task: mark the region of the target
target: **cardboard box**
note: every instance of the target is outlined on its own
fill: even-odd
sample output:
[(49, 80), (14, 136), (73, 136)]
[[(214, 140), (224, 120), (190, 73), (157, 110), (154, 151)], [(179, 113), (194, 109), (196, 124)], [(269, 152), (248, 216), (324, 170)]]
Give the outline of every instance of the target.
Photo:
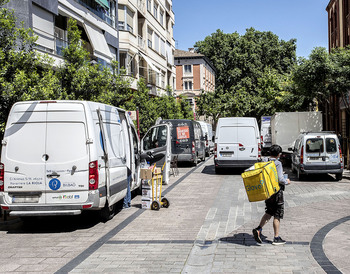
[(161, 168), (155, 168), (153, 174), (157, 174), (161, 175), (162, 171)]
[(151, 203), (152, 203), (151, 199), (149, 199), (143, 198), (141, 202), (142, 208), (143, 209), (150, 209), (151, 207)]
[(147, 168), (141, 168), (140, 175), (141, 179), (145, 179), (148, 180), (152, 179), (152, 170)]

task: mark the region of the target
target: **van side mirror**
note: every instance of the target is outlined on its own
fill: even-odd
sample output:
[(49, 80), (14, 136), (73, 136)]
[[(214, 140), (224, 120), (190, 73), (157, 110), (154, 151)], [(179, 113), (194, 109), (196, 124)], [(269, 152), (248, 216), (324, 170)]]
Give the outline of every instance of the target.
[(288, 150), (289, 151), (294, 151), (294, 148), (289, 147)]

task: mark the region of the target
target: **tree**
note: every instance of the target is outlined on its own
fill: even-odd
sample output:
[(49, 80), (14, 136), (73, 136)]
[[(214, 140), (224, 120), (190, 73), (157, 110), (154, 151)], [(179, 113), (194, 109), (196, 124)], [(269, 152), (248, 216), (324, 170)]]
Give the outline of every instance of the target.
[(52, 60), (45, 55), (35, 54), (34, 49), (35, 42), (37, 38), (30, 29), (16, 28), (16, 20), (14, 12), (1, 6), (8, 2), (7, 0), (0, 0), (0, 93), (0, 139), (2, 136), (6, 121), (11, 108), (14, 103), (18, 101), (29, 100), (42, 100), (49, 99), (60, 95), (60, 86), (57, 78), (51, 68)]
[[(260, 32), (250, 27), (242, 37), (237, 32), (230, 34), (226, 34), (219, 30), (195, 44), (196, 50), (210, 59), (216, 69), (216, 90), (214, 95), (205, 95), (205, 98), (198, 100), (200, 110), (202, 115), (213, 115), (214, 120), (222, 116), (254, 116), (271, 114), (275, 110), (275, 106), (270, 104), (266, 105), (266, 98), (275, 98), (276, 93), (281, 99), (280, 102), (282, 109), (284, 100), (282, 98), (287, 95), (286, 84), (290, 82), (285, 80), (286, 76), (290, 74), (296, 63), (296, 40), (292, 39), (288, 42), (279, 39), (278, 36), (270, 32)], [(267, 75), (270, 81), (265, 81)], [(273, 93), (274, 97), (270, 97)]]

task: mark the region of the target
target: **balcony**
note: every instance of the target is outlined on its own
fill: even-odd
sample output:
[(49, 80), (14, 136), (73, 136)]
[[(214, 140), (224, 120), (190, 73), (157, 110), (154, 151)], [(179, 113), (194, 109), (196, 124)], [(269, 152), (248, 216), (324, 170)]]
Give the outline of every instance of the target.
[(108, 11), (104, 8), (98, 4), (94, 1), (84, 0), (73, 0), (83, 6), (94, 14), (100, 18), (108, 24), (113, 27), (116, 28), (116, 25), (115, 16), (110, 15)]

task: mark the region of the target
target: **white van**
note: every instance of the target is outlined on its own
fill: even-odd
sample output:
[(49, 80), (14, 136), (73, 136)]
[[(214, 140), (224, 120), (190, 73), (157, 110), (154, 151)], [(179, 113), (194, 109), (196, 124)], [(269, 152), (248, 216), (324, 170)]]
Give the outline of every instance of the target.
[(203, 133), (203, 134), (205, 138), (206, 156), (208, 156), (213, 152), (214, 148), (213, 136), (212, 125), (203, 121), (197, 121), (200, 123)]
[(216, 129), (214, 156), (215, 170), (217, 174), (221, 168), (230, 167), (235, 167), (244, 168), (249, 167), (259, 160), (261, 156), (260, 137), (259, 130), (256, 118), (244, 117), (228, 117), (226, 118), (219, 118)]
[(115, 204), (126, 196), (128, 175), (131, 175), (131, 190), (138, 188), (140, 184), (139, 174), (140, 162), (140, 151), (139, 140), (133, 123), (125, 111), (119, 108), (99, 103), (82, 101), (34, 101), (17, 103), (11, 108), (2, 143), (2, 150), (0, 168), (0, 200), (2, 209), (9, 211), (9, 215), (24, 216), (75, 215), (79, 214), (84, 210), (101, 210), (101, 217), (106, 220), (110, 219), (114, 214)]
[(342, 180), (344, 166), (343, 161), (341, 147), (337, 135), (332, 132), (309, 132), (300, 134), (296, 140), (293, 148), (289, 149), (293, 151), (292, 158), (292, 171), (297, 173), (298, 180), (302, 180), (304, 175), (313, 174), (327, 174), (325, 173), (335, 174), (337, 181)]

